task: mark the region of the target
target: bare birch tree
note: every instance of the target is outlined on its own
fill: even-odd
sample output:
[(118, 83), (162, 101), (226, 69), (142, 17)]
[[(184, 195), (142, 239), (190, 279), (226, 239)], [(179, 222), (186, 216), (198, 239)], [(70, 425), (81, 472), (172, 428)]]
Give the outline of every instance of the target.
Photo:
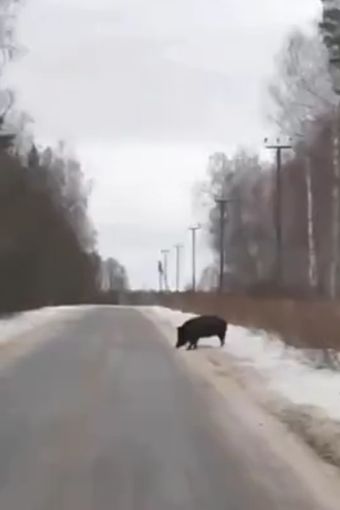
[[(315, 289), (318, 281), (318, 274), (316, 250), (315, 230), (313, 222), (314, 214), (314, 201), (312, 175), (310, 162), (308, 154), (308, 147), (313, 139), (313, 126), (319, 119), (328, 115), (334, 110), (337, 100), (333, 87), (328, 67), (328, 57), (327, 52), (316, 26), (310, 35), (300, 31), (294, 31), (289, 37), (278, 56), (275, 75), (269, 88), (272, 107), (271, 119), (278, 128), (280, 133), (292, 137), (296, 144), (305, 146), (304, 168), (308, 224), (308, 276), (311, 289)], [(333, 192), (333, 200), (334, 204), (332, 250), (339, 244), (335, 236), (338, 221), (335, 217), (338, 206), (337, 191), (335, 186)], [(330, 269), (332, 282), (330, 292), (334, 294), (335, 276), (334, 256)]]
[[(337, 97), (334, 116), (333, 129), (333, 158), (334, 180), (332, 191), (332, 207), (333, 211), (332, 224), (332, 254), (330, 278), (330, 294), (334, 300), (337, 294), (339, 265), (339, 249), (340, 233), (339, 229), (340, 213), (340, 137), (339, 133), (340, 105), (339, 98)], [(340, 95), (340, 0), (322, 0), (323, 8), (323, 18), (320, 27), (324, 43), (328, 51), (328, 59), (330, 75), (332, 79), (332, 86), (336, 96)]]

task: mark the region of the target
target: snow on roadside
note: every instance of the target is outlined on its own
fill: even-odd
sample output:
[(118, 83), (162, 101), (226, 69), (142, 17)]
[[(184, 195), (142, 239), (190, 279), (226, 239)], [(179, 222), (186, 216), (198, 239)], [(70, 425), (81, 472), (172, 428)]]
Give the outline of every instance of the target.
[[(308, 356), (307, 352), (286, 345), (278, 337), (262, 332), (252, 331), (242, 327), (229, 326), (224, 350), (238, 360), (241, 365), (248, 366), (259, 370), (266, 380), (270, 388), (278, 392), (295, 404), (315, 406), (325, 411), (332, 418), (340, 421), (340, 374), (329, 369), (316, 369), (313, 362)], [(163, 324), (171, 325), (172, 329), (176, 328), (193, 315), (156, 307), (152, 310)], [(214, 339), (200, 341), (200, 346), (207, 347), (219, 345), (218, 341)]]
[(52, 320), (66, 315), (70, 312), (74, 313), (75, 308), (71, 307), (48, 307), (31, 311), (22, 312), (0, 317), (0, 347), (3, 345), (20, 336), (28, 333), (36, 328), (44, 325)]
[[(311, 355), (310, 351), (289, 347), (281, 340), (277, 336), (236, 326), (229, 326), (224, 351), (242, 370), (243, 374), (247, 372), (247, 368), (260, 375), (268, 394), (268, 400), (267, 404), (270, 411), (277, 415), (298, 433), (324, 457), (340, 467), (340, 372), (325, 368), (320, 369)], [(154, 306), (150, 311), (170, 340), (174, 344), (176, 340), (176, 328), (193, 315)], [(217, 339), (200, 341), (200, 347), (210, 347), (219, 345)]]

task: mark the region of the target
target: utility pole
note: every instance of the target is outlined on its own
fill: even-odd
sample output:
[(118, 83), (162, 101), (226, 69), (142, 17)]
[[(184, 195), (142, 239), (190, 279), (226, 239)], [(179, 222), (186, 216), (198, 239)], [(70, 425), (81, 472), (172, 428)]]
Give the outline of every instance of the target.
[(276, 236), (276, 275), (278, 284), (280, 284), (282, 279), (282, 184), (281, 179), (282, 157), (282, 151), (289, 150), (293, 148), (292, 144), (281, 144), (279, 138), (276, 144), (268, 144), (268, 139), (265, 138), (266, 148), (270, 150), (274, 150), (276, 153), (276, 198), (274, 206), (274, 217)]
[(161, 261), (158, 261), (158, 268), (159, 286), (159, 292), (162, 292), (163, 290), (163, 266)]
[(168, 256), (170, 252), (170, 250), (168, 249), (162, 249), (161, 252), (163, 256), (163, 272), (164, 286), (164, 290), (167, 291), (169, 290), (168, 277)]
[(192, 289), (194, 293), (196, 290), (196, 235), (197, 233), (201, 228), (200, 224), (195, 226), (189, 228), (192, 234)]
[(225, 251), (225, 226), (226, 218), (228, 211), (228, 204), (233, 202), (236, 200), (232, 199), (220, 198), (215, 198), (215, 203), (219, 206), (220, 214), (220, 259), (219, 282), (219, 292), (222, 293), (224, 289)]
[(181, 251), (183, 247), (183, 245), (181, 244), (177, 244), (175, 245), (176, 253), (176, 291), (179, 292), (180, 290), (180, 278), (181, 274), (180, 270), (181, 262)]

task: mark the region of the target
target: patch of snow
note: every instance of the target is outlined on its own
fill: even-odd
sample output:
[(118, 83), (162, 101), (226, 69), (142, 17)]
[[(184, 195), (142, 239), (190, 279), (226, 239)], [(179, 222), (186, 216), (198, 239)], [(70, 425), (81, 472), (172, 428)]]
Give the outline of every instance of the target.
[[(296, 478), (302, 481), (301, 476), (310, 486), (314, 486), (323, 503), (331, 493), (326, 485), (321, 489), (322, 484), (331, 477), (333, 488), (338, 487), (338, 470), (331, 468), (329, 464), (340, 467), (340, 422), (330, 418), (339, 416), (337, 409), (337, 396), (340, 400), (339, 379), (331, 370), (317, 370), (309, 352), (288, 347), (277, 336), (234, 326), (229, 326), (224, 352), (221, 352), (219, 339), (203, 339), (199, 345), (201, 349), (196, 353), (181, 353), (179, 357), (193, 370), (206, 379), (223, 397), (227, 407), (220, 410), (220, 423), (225, 424), (228, 436), (234, 436), (241, 446), (250, 445), (243, 433), (244, 429), (251, 430), (252, 437), (259, 450), (257, 454), (250, 455), (249, 462), (255, 458), (254, 473), (265, 461), (264, 457), (268, 448), (281, 459), (285, 459), (295, 472)], [(195, 315), (158, 307), (149, 307), (141, 310), (157, 326), (172, 346), (176, 343), (176, 328)], [(307, 443), (327, 464), (322, 464), (310, 449), (305, 449)], [(231, 415), (237, 416), (236, 429), (232, 431)], [(338, 509), (338, 495), (332, 504)], [(288, 425), (293, 434), (287, 434), (287, 428), (283, 425)], [(319, 385), (322, 389), (318, 394)], [(229, 419), (225, 420), (226, 412)], [(325, 383), (320, 385), (320, 379)]]
[(65, 306), (61, 307), (48, 307), (36, 310), (17, 313), (1, 317), (0, 318), (0, 346), (7, 343), (15, 338), (30, 332), (36, 328), (44, 325), (54, 319), (64, 318), (70, 313), (74, 314), (75, 310), (81, 310), (83, 307), (68, 307)]
[(317, 407), (322, 410), (330, 417), (336, 420), (340, 420), (340, 374), (330, 369), (318, 369), (304, 350), (289, 347), (282, 341), (273, 335), (269, 335), (264, 332), (253, 333), (242, 327), (231, 327), (227, 339), (225, 350), (240, 362), (256, 369), (266, 378), (270, 389), (280, 394), (294, 404)]
[[(331, 418), (340, 422), (340, 373), (329, 369), (318, 369), (307, 351), (289, 347), (277, 337), (263, 332), (255, 332), (242, 327), (229, 326), (224, 350), (240, 364), (245, 367), (249, 366), (261, 373), (269, 388), (292, 403), (298, 405), (318, 408)], [(176, 328), (194, 315), (159, 307), (155, 307), (150, 310), (161, 326), (166, 328), (172, 342), (174, 343), (176, 338)], [(210, 339), (199, 342), (201, 347), (215, 347), (219, 345), (217, 339)]]

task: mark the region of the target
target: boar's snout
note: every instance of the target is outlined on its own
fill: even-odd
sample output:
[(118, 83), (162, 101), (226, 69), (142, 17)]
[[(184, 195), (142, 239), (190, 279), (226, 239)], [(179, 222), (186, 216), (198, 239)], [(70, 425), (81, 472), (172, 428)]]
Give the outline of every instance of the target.
[(182, 328), (178, 328), (177, 331), (177, 339), (176, 348), (178, 349), (182, 347), (186, 344), (185, 339), (183, 337), (183, 333)]

